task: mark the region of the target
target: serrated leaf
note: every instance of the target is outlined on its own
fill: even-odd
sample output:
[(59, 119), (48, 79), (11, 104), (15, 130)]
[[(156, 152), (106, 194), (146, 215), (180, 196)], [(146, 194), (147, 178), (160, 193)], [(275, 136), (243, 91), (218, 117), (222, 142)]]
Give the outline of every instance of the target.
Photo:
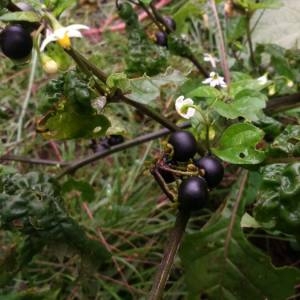
[(45, 138), (56, 139), (90, 138), (103, 136), (106, 132), (110, 125), (109, 120), (103, 115), (96, 114), (89, 110), (81, 109), (75, 104), (69, 101), (65, 101), (58, 107), (60, 107), (57, 111), (51, 114), (47, 119), (43, 128), (44, 133), (43, 134)]
[(0, 16), (0, 20), (3, 21), (7, 22), (20, 21), (35, 22), (39, 22), (41, 18), (38, 14), (32, 11), (23, 11), (19, 12), (10, 12)]
[(250, 300), (263, 300), (267, 299), (278, 300), (282, 300), (292, 295), (294, 291), (294, 287), (300, 279), (300, 271), (295, 268), (289, 267), (275, 268), (271, 263), (270, 258), (257, 249), (250, 243), (246, 239), (241, 229), (240, 223), (245, 204), (243, 197), (241, 199), (240, 204), (233, 227), (231, 229), (232, 208), (240, 191), (238, 190), (243, 186), (240, 179), (233, 188), (230, 196), (227, 200), (227, 204), (218, 216), (213, 216), (209, 224), (199, 232), (191, 234), (185, 237), (180, 254), (185, 271), (185, 276), (190, 300), (198, 300), (205, 295), (207, 299)]
[(252, 38), (255, 43), (273, 43), (281, 46), (285, 48), (291, 48), (299, 45), (300, 37), (299, 26), (300, 28), (300, 21), (299, 17), (300, 3), (299, 1), (289, 0), (285, 0), (283, 6), (278, 9), (264, 11), (261, 16), (261, 12), (257, 12), (252, 19), (253, 26), (259, 21), (252, 34)]
[(264, 135), (264, 132), (255, 126), (248, 123), (240, 123), (238, 124), (234, 124), (228, 127), (224, 132), (221, 137), (219, 142), (218, 147), (211, 149), (215, 154), (223, 160), (235, 164), (257, 164), (261, 162), (265, 159), (265, 153), (256, 149), (256, 145), (260, 142)]

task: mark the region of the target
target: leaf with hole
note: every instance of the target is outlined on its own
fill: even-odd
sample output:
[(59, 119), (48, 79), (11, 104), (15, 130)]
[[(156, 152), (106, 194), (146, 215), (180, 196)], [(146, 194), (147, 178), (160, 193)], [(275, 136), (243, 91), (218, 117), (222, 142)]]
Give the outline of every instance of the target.
[(260, 150), (256, 149), (257, 144), (261, 141), (264, 135), (263, 131), (251, 124), (247, 123), (238, 123), (230, 126), (224, 131), (220, 139), (219, 143), (217, 147), (212, 149), (213, 153), (215, 154), (223, 160), (235, 164), (257, 164), (261, 162), (265, 159), (265, 152)]

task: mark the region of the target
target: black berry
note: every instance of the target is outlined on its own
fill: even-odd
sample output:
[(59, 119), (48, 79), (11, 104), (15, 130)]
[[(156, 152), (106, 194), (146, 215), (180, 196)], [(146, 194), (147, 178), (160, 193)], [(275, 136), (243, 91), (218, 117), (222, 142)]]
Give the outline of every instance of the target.
[(168, 143), (172, 145), (174, 151), (173, 155), (173, 159), (180, 162), (185, 162), (187, 161), (194, 156), (197, 150), (197, 143), (194, 137), (190, 132), (186, 131), (176, 131), (171, 134), (169, 138)]
[(202, 157), (194, 162), (197, 167), (203, 169), (204, 169), (205, 172), (204, 177), (207, 183), (210, 188), (216, 187), (221, 181), (223, 177), (224, 173), (224, 168), (221, 162), (215, 157), (210, 155)]
[(206, 181), (201, 177), (193, 176), (183, 180), (178, 189), (178, 194), (179, 210), (190, 212), (198, 210), (204, 207), (207, 201), (208, 197), (208, 190)]
[(169, 28), (173, 31), (177, 30), (176, 29), (176, 23), (173, 18), (172, 18), (169, 16), (163, 16), (164, 21)]
[(9, 25), (1, 32), (0, 37), (0, 45), (3, 52), (6, 56), (12, 59), (17, 59), (15, 60), (22, 59), (28, 57), (32, 50), (33, 44), (32, 38), (30, 34), (24, 27), (19, 24), (14, 25)]
[(162, 46), (166, 47), (167, 45), (167, 41), (168, 37), (166, 33), (162, 31), (159, 31), (155, 33), (155, 40), (156, 44), (160, 45), (158, 46)]
[(112, 146), (120, 144), (124, 142), (124, 137), (121, 135), (116, 134), (112, 134), (107, 137), (107, 142), (109, 146)]

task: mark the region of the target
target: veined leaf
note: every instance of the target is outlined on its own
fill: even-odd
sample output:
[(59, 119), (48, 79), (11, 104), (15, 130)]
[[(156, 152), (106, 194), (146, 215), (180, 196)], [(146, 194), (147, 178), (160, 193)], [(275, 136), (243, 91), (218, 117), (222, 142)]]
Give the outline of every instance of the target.
[(239, 188), (243, 187), (242, 181), (245, 179), (244, 174), (241, 179), (236, 184), (227, 200), (227, 204), (223, 210), (218, 216), (214, 216), (207, 226), (199, 232), (188, 235), (184, 240), (180, 254), (186, 272), (185, 276), (189, 294), (188, 300), (200, 300), (202, 295), (209, 299), (240, 300), (266, 300), (264, 299), (281, 300), (286, 299), (293, 294), (294, 286), (300, 281), (300, 271), (293, 267), (276, 268), (272, 265), (269, 258), (247, 241), (242, 231), (240, 223), (245, 203), (243, 195), (240, 200), (240, 205), (232, 226), (232, 209), (239, 194)]
[(38, 14), (32, 11), (21, 11), (19, 12), (10, 12), (0, 16), (0, 20), (3, 21), (7, 22), (18, 21), (37, 22), (39, 22), (41, 18), (40, 17)]
[(240, 123), (238, 124), (234, 124), (227, 128), (224, 132), (220, 139), (218, 147), (212, 149), (215, 154), (223, 160), (231, 163), (238, 164), (257, 164), (263, 161), (265, 157), (265, 153), (262, 151), (256, 149), (256, 145), (260, 142), (264, 135), (264, 132), (255, 126), (248, 123)]

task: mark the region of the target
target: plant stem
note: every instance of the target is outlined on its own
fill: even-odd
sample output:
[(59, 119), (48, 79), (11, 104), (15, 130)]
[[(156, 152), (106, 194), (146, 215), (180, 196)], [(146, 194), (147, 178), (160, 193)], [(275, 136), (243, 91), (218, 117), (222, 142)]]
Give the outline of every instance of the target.
[(221, 64), (224, 75), (225, 81), (228, 84), (226, 85), (230, 85), (230, 75), (227, 58), (222, 28), (221, 27), (220, 21), (217, 10), (215, 0), (210, 0), (211, 6), (215, 20), (217, 29), (218, 37), (219, 35), (218, 43), (221, 61)]
[(187, 224), (189, 219), (190, 215), (179, 211), (177, 215), (175, 224), (169, 235), (169, 240), (167, 245), (165, 248), (164, 254), (160, 265), (155, 276), (151, 291), (148, 300), (158, 300), (162, 299), (163, 294), (164, 290), (166, 284), (173, 264), (174, 258), (178, 250)]
[[(165, 128), (153, 133), (146, 134), (138, 137), (130, 141), (125, 142), (121, 144), (114, 146), (110, 148), (106, 151), (95, 153), (95, 154), (83, 159), (72, 162), (59, 174), (58, 174), (56, 178), (59, 179), (63, 177), (64, 175), (68, 174), (73, 173), (80, 168), (98, 160), (117, 152), (123, 151), (124, 150), (146, 142), (159, 138), (166, 135), (170, 133), (170, 129)], [(180, 126), (180, 128), (185, 128), (190, 126), (190, 124), (189, 123), (185, 123)]]
[(250, 59), (252, 66), (252, 67), (256, 69), (256, 66), (254, 54), (252, 41), (251, 34), (250, 21), (250, 17), (249, 12), (246, 17), (247, 27), (246, 29), (247, 33), (247, 38), (250, 54)]
[(28, 85), (26, 94), (22, 107), (20, 115), (18, 122), (17, 137), (16, 141), (17, 143), (21, 141), (22, 135), (23, 124), (28, 105), (30, 98), (32, 90), (33, 84), (34, 84), (34, 80), (38, 58), (37, 51), (35, 50), (33, 50), (32, 59), (31, 70)]
[(266, 104), (268, 106), (263, 110), (267, 113), (270, 114), (274, 114), (283, 111), (295, 108), (300, 106), (300, 93), (295, 93), (297, 94), (287, 95), (269, 99)]
[(49, 165), (56, 166), (64, 166), (68, 165), (68, 162), (51, 160), (34, 158), (30, 158), (21, 156), (13, 155), (4, 155), (0, 157), (0, 162), (5, 161), (13, 161), (31, 164)]
[(125, 103), (135, 108), (139, 111), (148, 116), (159, 123), (163, 126), (167, 128), (171, 131), (175, 131), (179, 130), (179, 127), (157, 112), (149, 107), (143, 104), (132, 100), (123, 95), (122, 94), (121, 98)]
[[(111, 100), (115, 98), (115, 99), (119, 100), (118, 97), (122, 99), (125, 103), (135, 108), (142, 113), (148, 116), (163, 126), (171, 130), (171, 131), (175, 131), (179, 129), (178, 127), (162, 115), (156, 112), (152, 109), (145, 105), (141, 103), (131, 100), (121, 93), (118, 93), (114, 95), (109, 95), (109, 90), (104, 89), (98, 85), (97, 88), (100, 94), (107, 96), (111, 98)], [(74, 60), (82, 69), (88, 76), (90, 72), (93, 74), (105, 84), (107, 79), (107, 75), (105, 74), (93, 64), (89, 62), (86, 58), (77, 51), (72, 48), (68, 50), (65, 50)]]

